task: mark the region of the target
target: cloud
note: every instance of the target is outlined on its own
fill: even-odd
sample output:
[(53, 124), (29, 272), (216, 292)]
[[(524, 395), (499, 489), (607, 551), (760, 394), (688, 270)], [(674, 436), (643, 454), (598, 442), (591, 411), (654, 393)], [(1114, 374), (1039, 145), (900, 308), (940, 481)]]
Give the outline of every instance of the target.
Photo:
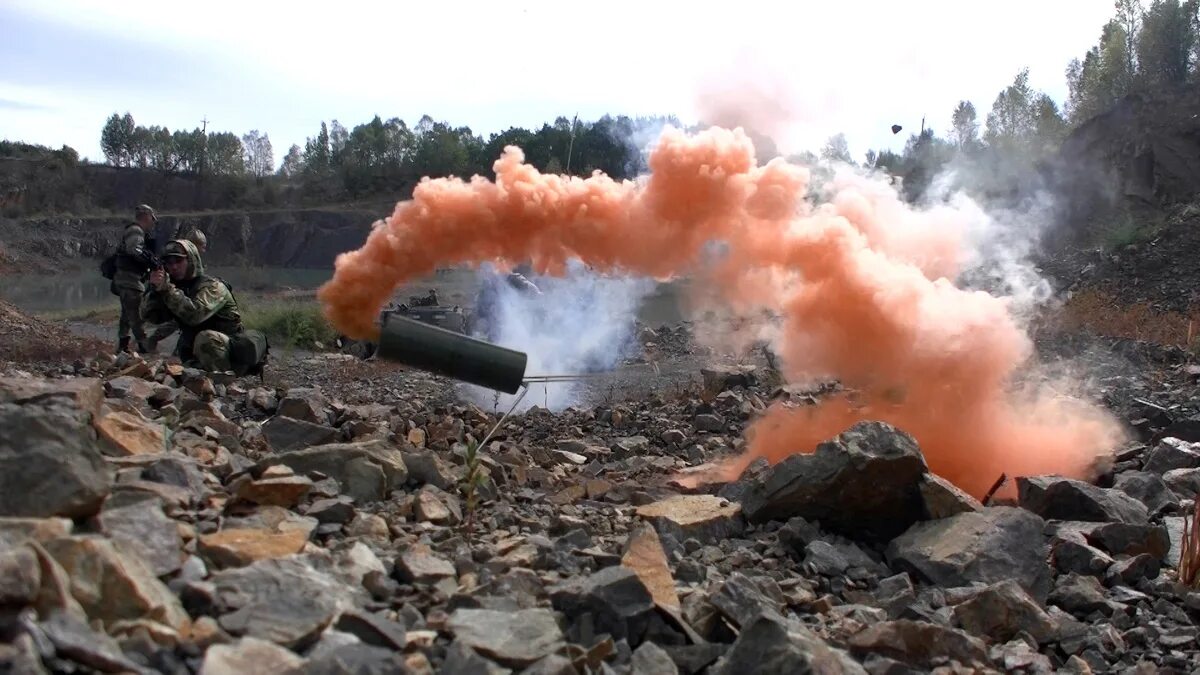
[(44, 111), (51, 110), (51, 107), (39, 104), (22, 101), (0, 98), (0, 109), (6, 109), (24, 111)]

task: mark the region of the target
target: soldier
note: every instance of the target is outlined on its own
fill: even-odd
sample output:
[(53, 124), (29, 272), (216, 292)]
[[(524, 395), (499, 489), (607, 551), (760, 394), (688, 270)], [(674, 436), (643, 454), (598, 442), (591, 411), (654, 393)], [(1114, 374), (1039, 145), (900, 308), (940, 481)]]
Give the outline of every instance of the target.
[(118, 331), (118, 352), (129, 352), (131, 336), (136, 340), (138, 351), (147, 351), (147, 339), (140, 313), (145, 286), (145, 281), (150, 271), (150, 265), (145, 253), (155, 254), (159, 245), (155, 237), (158, 221), (156, 214), (150, 206), (143, 204), (136, 207), (134, 221), (126, 227), (116, 256), (116, 270), (112, 280), (113, 289), (120, 299), (121, 310)]
[[(150, 353), (154, 353), (160, 343), (178, 330), (178, 325), (174, 320), (169, 322), (159, 325), (148, 339), (146, 346)], [(202, 257), (206, 250), (207, 239), (203, 232), (198, 228), (194, 228), (187, 234), (186, 239), (194, 243), (199, 253)]]
[(176, 350), (183, 364), (211, 371), (243, 373), (259, 372), (266, 359), (267, 343), (260, 332), (244, 330), (237, 301), (228, 285), (219, 279), (205, 275), (202, 259), (195, 244), (189, 240), (173, 240), (166, 245), (163, 258), (164, 268), (151, 272), (149, 280), (151, 289), (142, 308), (142, 315), (146, 320), (161, 323), (172, 321), (179, 325), (180, 334)]

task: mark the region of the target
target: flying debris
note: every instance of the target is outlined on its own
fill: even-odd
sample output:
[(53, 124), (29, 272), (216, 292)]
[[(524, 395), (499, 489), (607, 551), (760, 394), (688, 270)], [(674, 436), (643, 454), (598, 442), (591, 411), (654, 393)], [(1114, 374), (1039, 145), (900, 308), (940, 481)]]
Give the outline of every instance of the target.
[(901, 125), (891, 125), (891, 130), (894, 135), (899, 133), (903, 128)]

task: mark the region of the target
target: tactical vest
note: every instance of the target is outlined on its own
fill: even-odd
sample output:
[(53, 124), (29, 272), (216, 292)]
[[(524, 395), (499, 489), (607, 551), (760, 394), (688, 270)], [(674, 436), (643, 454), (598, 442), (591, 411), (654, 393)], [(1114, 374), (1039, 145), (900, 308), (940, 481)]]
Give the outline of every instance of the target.
[[(205, 321), (194, 326), (188, 326), (180, 324), (180, 332), (178, 340), (178, 355), (185, 364), (193, 358), (193, 345), (195, 337), (202, 331), (211, 330), (232, 336), (242, 333), (243, 328), (236, 298), (233, 294), (230, 286), (225, 284), (230, 291), (230, 302), (220, 309)], [(176, 283), (176, 287), (180, 289), (189, 299), (194, 297), (204, 276), (198, 276), (186, 281)], [(224, 284), (221, 280), (217, 279), (220, 283)]]

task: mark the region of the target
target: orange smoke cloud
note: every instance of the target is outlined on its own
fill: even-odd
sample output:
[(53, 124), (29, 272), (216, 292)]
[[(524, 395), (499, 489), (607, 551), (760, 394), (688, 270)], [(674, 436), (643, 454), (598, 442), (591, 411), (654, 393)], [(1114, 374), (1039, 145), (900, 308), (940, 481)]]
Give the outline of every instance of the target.
[[(330, 321), (352, 337), (374, 337), (374, 317), (397, 285), (432, 272), (439, 265), (532, 259), (539, 270), (557, 273), (574, 257), (603, 272), (625, 272), (662, 278), (690, 273), (737, 310), (765, 309), (783, 317), (779, 349), (788, 378), (836, 378), (855, 395), (800, 409), (777, 406), (750, 428), (747, 459), (758, 456), (774, 461), (812, 448), (862, 419), (886, 420), (915, 435), (934, 471), (975, 495), (982, 495), (1002, 471), (1010, 476), (1050, 472), (1082, 478), (1120, 439), (1119, 426), (1099, 408), (1058, 392), (1052, 383), (1023, 382), (1033, 349), (1003, 298), (956, 288), (951, 282), (964, 258), (962, 221), (951, 208), (919, 213), (906, 207), (890, 188), (847, 175), (834, 180), (830, 202), (813, 206), (804, 200), (810, 172), (777, 159), (758, 167), (751, 141), (739, 130), (713, 128), (692, 137), (668, 129), (649, 158), (650, 176), (639, 181), (618, 182), (599, 174), (586, 179), (541, 174), (510, 146), (495, 164), (495, 183), (482, 178), (425, 180), (373, 230), (362, 248), (339, 256), (334, 277), (318, 293)], [(705, 244), (724, 241), (724, 251), (714, 263)]]

